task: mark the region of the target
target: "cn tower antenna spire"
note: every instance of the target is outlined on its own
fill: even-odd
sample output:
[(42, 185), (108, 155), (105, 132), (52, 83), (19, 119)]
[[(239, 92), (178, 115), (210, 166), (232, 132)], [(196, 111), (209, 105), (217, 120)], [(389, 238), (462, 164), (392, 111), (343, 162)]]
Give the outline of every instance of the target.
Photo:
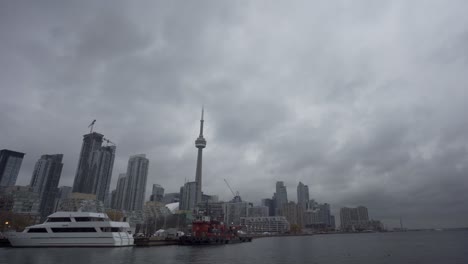
[(201, 116), (200, 125), (200, 135), (198, 136), (203, 137), (203, 133), (204, 117), (204, 106), (202, 106)]

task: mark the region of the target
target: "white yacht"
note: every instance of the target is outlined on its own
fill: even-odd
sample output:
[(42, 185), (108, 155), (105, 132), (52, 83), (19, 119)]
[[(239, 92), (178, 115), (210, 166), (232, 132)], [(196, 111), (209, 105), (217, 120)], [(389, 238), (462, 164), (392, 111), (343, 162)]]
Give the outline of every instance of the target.
[(80, 212), (57, 212), (47, 217), (48, 219), (44, 223), (27, 227), (23, 232), (11, 232), (6, 234), (12, 246), (17, 247), (110, 247), (133, 246), (134, 242), (128, 222), (119, 222), (111, 221), (106, 214), (102, 213)]

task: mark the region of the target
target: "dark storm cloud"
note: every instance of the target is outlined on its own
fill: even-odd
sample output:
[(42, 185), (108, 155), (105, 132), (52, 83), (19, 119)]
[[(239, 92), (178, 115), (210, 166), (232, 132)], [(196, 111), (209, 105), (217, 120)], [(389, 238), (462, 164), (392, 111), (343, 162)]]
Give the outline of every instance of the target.
[(468, 7), (463, 1), (385, 1), (338, 1), (331, 4), (318, 2), (259, 2), (197, 1), (187, 3), (146, 1), (129, 2), (61, 1), (10, 1), (0, 3), (0, 147), (27, 152), (17, 184), (28, 184), (36, 160), (44, 153), (64, 153), (64, 168), (60, 185), (72, 185), (82, 139), (91, 120), (97, 119), (96, 130), (118, 144), (112, 188), (119, 172), (125, 172), (129, 155), (146, 153), (150, 161), (148, 191), (153, 183), (163, 184), (167, 192), (176, 192), (186, 179), (194, 180), (196, 152), (193, 141), (197, 135), (201, 104), (206, 106), (205, 134), (208, 144), (204, 154), (204, 189), (206, 193), (219, 194), (222, 199), (230, 199), (230, 193), (224, 183), (224, 177), (245, 199), (256, 203), (262, 198), (272, 197), (276, 180), (286, 181), (290, 199), (295, 200), (298, 180), (308, 184), (315, 200), (331, 203), (335, 213), (342, 206), (368, 205), (371, 217), (382, 219), (392, 227), (402, 215), (409, 227), (430, 226), (460, 226), (467, 222), (468, 179), (468, 122), (465, 116), (467, 99), (468, 19), (464, 12)]

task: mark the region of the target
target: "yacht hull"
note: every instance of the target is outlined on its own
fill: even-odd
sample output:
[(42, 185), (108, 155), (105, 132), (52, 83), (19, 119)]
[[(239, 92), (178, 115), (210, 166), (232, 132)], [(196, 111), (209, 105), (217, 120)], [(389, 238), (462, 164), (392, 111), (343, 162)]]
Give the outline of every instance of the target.
[(10, 242), (13, 247), (117, 247), (134, 246), (134, 240), (132, 236), (125, 232), (119, 233), (115, 233), (102, 233), (98, 235), (86, 233), (75, 233), (71, 236), (67, 235), (44, 233), (45, 234), (19, 233), (10, 233), (7, 235)]

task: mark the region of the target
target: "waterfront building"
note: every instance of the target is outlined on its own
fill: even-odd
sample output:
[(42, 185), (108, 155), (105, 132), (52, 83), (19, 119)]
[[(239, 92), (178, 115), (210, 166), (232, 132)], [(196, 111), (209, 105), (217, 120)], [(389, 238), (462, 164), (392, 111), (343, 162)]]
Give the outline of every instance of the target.
[[(202, 158), (203, 150), (206, 146), (207, 143), (203, 135), (204, 115), (204, 109), (202, 108), (201, 118), (200, 123), (200, 131), (199, 136), (195, 141), (195, 145), (198, 150), (197, 158), (196, 173), (195, 181), (196, 183), (196, 196), (195, 194), (196, 199), (194, 204), (198, 204), (198, 203), (202, 202)], [(194, 208), (189, 208), (192, 209)]]
[(22, 162), (25, 153), (23, 153), (6, 149), (2, 149), (0, 152), (0, 187), (11, 186), (15, 186), (16, 182)]
[(248, 208), (248, 217), (265, 217), (269, 216), (269, 208), (265, 206), (254, 206)]
[(180, 190), (180, 210), (187, 211), (191, 211), (195, 209), (196, 201), (196, 195), (197, 183), (195, 182), (188, 182), (184, 184), (184, 185)]
[(124, 204), (126, 188), (126, 184), (127, 180), (126, 173), (120, 173), (118, 179), (114, 197), (111, 203), (111, 207), (114, 209), (119, 209), (119, 210), (124, 208)]
[(358, 206), (357, 208), (352, 208), (344, 207), (340, 209), (341, 231), (347, 231), (364, 230), (368, 228), (369, 220), (368, 211), (366, 207), (362, 206)]
[(58, 188), (57, 196), (56, 196), (54, 208), (54, 212), (56, 212), (60, 203), (61, 200), (69, 198), (72, 192), (72, 187), (68, 186), (62, 186)]
[(285, 186), (283, 181), (277, 181), (276, 184), (276, 191), (274, 195), (275, 199), (276, 213), (276, 215), (283, 215), (284, 217), (284, 213), (282, 212), (283, 206), (284, 205), (288, 203), (287, 192), (286, 186)]
[(162, 202), (164, 195), (164, 189), (161, 185), (157, 184), (153, 184), (152, 193), (150, 197), (150, 201), (157, 202)]
[(297, 205), (296, 203), (292, 201), (282, 205), (284, 206), (282, 208), (281, 210), (284, 217), (285, 216), (289, 223), (292, 225), (294, 224), (294, 225), (298, 224), (298, 216)]
[(197, 209), (198, 208), (200, 213), (205, 214), (211, 217), (211, 219), (216, 220), (222, 222), (224, 221), (225, 210), (224, 206), (224, 202), (202, 202), (197, 205)]
[(180, 201), (180, 193), (165, 193), (163, 199), (163, 203), (166, 204), (175, 203)]
[(6, 187), (2, 187), (1, 190), (0, 195), (5, 197), (1, 199), (6, 201), (5, 207), (8, 207), (9, 211), (14, 213), (29, 214), (33, 214), (39, 216), (40, 200), (39, 194), (36, 191), (35, 193), (33, 188), (29, 186), (10, 186)]
[(127, 178), (126, 180), (125, 197), (123, 201), (124, 207), (122, 208), (128, 211), (142, 210), (145, 200), (145, 194), (149, 161), (144, 153), (139, 155), (135, 155), (130, 157), (128, 164), (126, 176)]
[(96, 195), (92, 194), (82, 193), (74, 193), (74, 192), (69, 195), (69, 197), (60, 201), (57, 211), (81, 212), (91, 212), (104, 213), (105, 209), (103, 201), (97, 200)]
[(42, 219), (45, 219), (46, 217), (54, 212), (56, 204), (56, 200), (58, 193), (58, 185), (60, 178), (63, 166), (62, 160), (63, 158), (63, 154), (57, 154), (53, 155), (42, 155), (40, 159), (36, 163), (32, 176), (30, 183), (30, 185), (33, 189), (33, 190), (39, 194), (39, 198), (40, 204), (39, 209)]
[(269, 216), (267, 217), (241, 217), (240, 220), (241, 224), (245, 229), (249, 233), (263, 234), (267, 233), (272, 234), (282, 234), (290, 231), (290, 224), (284, 216)]
[(64, 199), (69, 198), (70, 194), (71, 196), (72, 191), (72, 187), (68, 186), (62, 186), (57, 189), (59, 189), (58, 194), (58, 198), (60, 199)]
[(304, 216), (304, 226), (312, 229), (318, 231), (326, 231), (335, 229), (334, 224), (334, 218), (331, 214), (330, 204), (326, 203), (320, 204), (312, 200), (311, 204), (311, 208), (305, 211)]
[(202, 203), (205, 202), (217, 202), (219, 201), (219, 197), (216, 195), (212, 195), (202, 194)]
[(333, 231), (334, 230), (336, 229), (335, 219), (335, 216), (334, 215), (330, 215), (330, 225)]
[(271, 198), (261, 199), (261, 205), (264, 206), (268, 207), (268, 216), (275, 216), (275, 206), (274, 199)]
[(249, 204), (246, 202), (229, 202), (223, 204), (224, 212), (224, 221), (227, 226), (235, 225), (239, 225), (241, 224), (240, 219), (242, 217), (247, 217), (248, 215), (248, 210)]

